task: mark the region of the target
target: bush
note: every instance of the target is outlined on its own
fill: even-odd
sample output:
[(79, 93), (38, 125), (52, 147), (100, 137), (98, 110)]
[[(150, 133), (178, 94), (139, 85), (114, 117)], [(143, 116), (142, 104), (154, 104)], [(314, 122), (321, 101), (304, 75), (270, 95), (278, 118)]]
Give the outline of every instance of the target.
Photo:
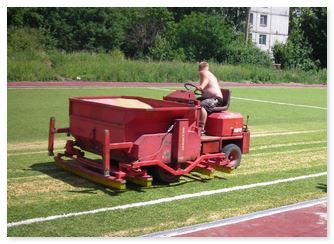
[(251, 43), (247, 46), (246, 47), (242, 41), (235, 41), (226, 48), (225, 57), (226, 55), (226, 63), (233, 64), (251, 64), (265, 66), (271, 66), (272, 62), (270, 56), (265, 52), (256, 47)]
[(177, 48), (166, 37), (157, 36), (157, 37), (154, 42), (152, 47), (149, 48), (149, 56), (153, 58), (154, 60), (163, 61), (169, 61), (173, 60), (186, 61), (186, 57), (183, 48)]
[(45, 43), (43, 36), (37, 29), (29, 28), (9, 28), (8, 31), (7, 60), (8, 64), (7, 69), (8, 77), (7, 77), (9, 81), (18, 81), (22, 80), (31, 81), (39, 81), (52, 80), (56, 77), (54, 72), (52, 69), (52, 63), (49, 58), (48, 54), (44, 51)]
[(44, 50), (44, 41), (43, 37), (37, 29), (30, 28), (24, 27), (26, 28), (17, 28), (13, 27), (8, 29), (7, 39), (8, 41), (8, 51), (11, 52), (21, 52), (28, 51), (32, 52), (36, 51), (40, 51)]
[(319, 60), (312, 60), (312, 48), (308, 42), (304, 39), (302, 33), (298, 32), (299, 31), (295, 31), (290, 34), (287, 43), (284, 44), (280, 43), (276, 43), (272, 49), (275, 62), (281, 64), (281, 68), (292, 69), (301, 69), (305, 71), (312, 70), (317, 70), (320, 64)]
[(124, 54), (120, 49), (114, 49), (109, 52), (111, 53), (109, 53), (112, 59), (119, 60), (123, 61), (125, 59)]

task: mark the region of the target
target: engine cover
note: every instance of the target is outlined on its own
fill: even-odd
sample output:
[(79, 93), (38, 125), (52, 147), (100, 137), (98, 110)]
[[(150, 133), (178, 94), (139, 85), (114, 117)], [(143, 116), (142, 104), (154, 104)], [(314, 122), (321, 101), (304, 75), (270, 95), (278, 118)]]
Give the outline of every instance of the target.
[(241, 136), (242, 134), (243, 122), (243, 116), (239, 113), (234, 113), (226, 111), (225, 112), (213, 113), (208, 116), (205, 128), (206, 132), (207, 135), (214, 136), (228, 137), (229, 136)]

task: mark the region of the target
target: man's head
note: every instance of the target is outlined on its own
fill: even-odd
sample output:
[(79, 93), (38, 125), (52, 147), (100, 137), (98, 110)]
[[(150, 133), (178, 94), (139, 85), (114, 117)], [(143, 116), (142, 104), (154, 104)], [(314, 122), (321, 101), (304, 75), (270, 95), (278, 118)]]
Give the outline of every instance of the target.
[(203, 61), (204, 62), (200, 62), (199, 65), (199, 71), (206, 69), (209, 69), (209, 64), (207, 62)]

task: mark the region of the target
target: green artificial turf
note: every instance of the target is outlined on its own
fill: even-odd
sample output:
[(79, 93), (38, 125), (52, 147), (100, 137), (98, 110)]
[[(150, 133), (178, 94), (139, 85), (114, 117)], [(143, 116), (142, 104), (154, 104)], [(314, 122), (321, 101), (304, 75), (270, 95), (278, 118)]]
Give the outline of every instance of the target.
[[(250, 154), (244, 155), (240, 167), (231, 174), (217, 173), (212, 180), (195, 172), (181, 178), (180, 182), (169, 185), (153, 185), (150, 189), (129, 185), (126, 191), (120, 192), (95, 184), (58, 168), (47, 154), (48, 121), (50, 116), (55, 116), (57, 127), (68, 127), (68, 97), (86, 95), (130, 95), (150, 97), (160, 99), (170, 91), (164, 90), (141, 88), (68, 89), (57, 89), (8, 89), (8, 125), (7, 187), (8, 223), (39, 217), (117, 206), (186, 194), (288, 178), (323, 172), (327, 171), (327, 109), (302, 107), (242, 100), (240, 98), (322, 107), (326, 107), (326, 89), (256, 88), (232, 88), (231, 111), (240, 112), (245, 116), (250, 114), (249, 127), (252, 132)], [(8, 236), (135, 236), (168, 229), (230, 217), (270, 208), (327, 196), (327, 175), (303, 180), (201, 197), (154, 205), (74, 217), (8, 228)], [(60, 151), (65, 144), (65, 136), (59, 136), (56, 150)]]

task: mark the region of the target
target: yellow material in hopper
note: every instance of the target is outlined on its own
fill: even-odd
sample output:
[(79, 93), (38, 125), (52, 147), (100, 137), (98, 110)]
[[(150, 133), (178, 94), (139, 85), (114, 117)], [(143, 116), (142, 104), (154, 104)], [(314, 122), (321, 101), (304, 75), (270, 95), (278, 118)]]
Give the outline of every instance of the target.
[(105, 104), (113, 105), (115, 106), (127, 108), (134, 108), (149, 109), (153, 109), (151, 108), (153, 107), (148, 104), (143, 102), (136, 99), (118, 98), (105, 98), (103, 99), (85, 99), (83, 100), (90, 101)]

